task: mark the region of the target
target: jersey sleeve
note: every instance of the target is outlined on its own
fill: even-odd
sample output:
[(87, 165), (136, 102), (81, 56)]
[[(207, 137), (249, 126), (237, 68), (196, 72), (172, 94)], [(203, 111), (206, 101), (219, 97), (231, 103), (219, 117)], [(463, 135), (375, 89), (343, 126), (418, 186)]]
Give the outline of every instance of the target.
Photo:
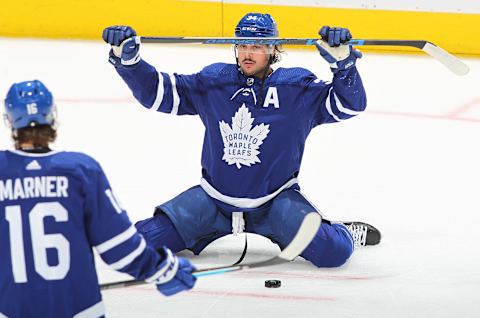
[(195, 115), (199, 113), (193, 97), (199, 90), (200, 81), (198, 73), (190, 75), (170, 74), (162, 72), (158, 72), (155, 67), (142, 60), (138, 64), (128, 67), (116, 67), (118, 73), (126, 83), (132, 92), (135, 98), (146, 108), (150, 110), (173, 114), (174, 115)]
[(147, 280), (157, 274), (161, 269), (161, 263), (164, 257), (159, 254), (151, 247), (146, 242), (142, 235), (138, 233), (136, 229), (130, 221), (126, 212), (114, 195), (106, 177), (98, 163), (95, 163), (95, 169), (90, 169), (85, 174), (86, 178), (84, 182), (85, 186), (86, 202), (86, 231), (91, 244), (96, 250), (102, 259), (113, 269), (130, 274), (136, 278)]
[(341, 71), (335, 74), (331, 83), (322, 81), (317, 78), (310, 78), (307, 86), (306, 99), (306, 103), (314, 106), (314, 118), (313, 122), (314, 126), (326, 123), (333, 123), (342, 121), (353, 117), (364, 111), (366, 107), (366, 95), (360, 75), (355, 66), (345, 71)]

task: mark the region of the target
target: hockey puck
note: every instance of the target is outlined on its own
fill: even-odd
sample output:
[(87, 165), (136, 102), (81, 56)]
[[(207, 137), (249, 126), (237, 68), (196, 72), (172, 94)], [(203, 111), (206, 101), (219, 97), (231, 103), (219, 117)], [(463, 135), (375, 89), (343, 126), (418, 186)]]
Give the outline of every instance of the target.
[(265, 287), (270, 288), (277, 288), (281, 287), (281, 281), (279, 280), (266, 280), (265, 283)]

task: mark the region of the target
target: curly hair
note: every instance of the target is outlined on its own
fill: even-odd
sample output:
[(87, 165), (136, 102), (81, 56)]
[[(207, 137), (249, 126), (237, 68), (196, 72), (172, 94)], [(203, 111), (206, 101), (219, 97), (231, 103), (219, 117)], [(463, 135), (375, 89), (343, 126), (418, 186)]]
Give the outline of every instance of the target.
[(33, 147), (38, 148), (48, 148), (50, 143), (54, 142), (57, 136), (56, 129), (49, 125), (37, 125), (39, 126), (27, 127), (23, 128), (13, 131), (12, 138), (14, 141), (16, 149), (20, 149), (22, 144), (33, 144)]
[(274, 51), (272, 55), (271, 62), (271, 64), (273, 64), (281, 61), (281, 54), (284, 53), (283, 47), (280, 45), (275, 45), (274, 47)]

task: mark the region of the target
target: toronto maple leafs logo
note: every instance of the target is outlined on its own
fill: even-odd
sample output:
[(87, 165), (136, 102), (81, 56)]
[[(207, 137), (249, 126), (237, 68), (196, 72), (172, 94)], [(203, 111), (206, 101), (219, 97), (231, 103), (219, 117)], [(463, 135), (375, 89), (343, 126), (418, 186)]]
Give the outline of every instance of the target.
[(224, 144), (224, 154), (222, 158), (225, 161), (230, 165), (235, 164), (239, 170), (243, 166), (241, 165), (250, 166), (253, 164), (261, 162), (258, 156), (260, 153), (259, 148), (263, 141), (267, 136), (269, 132), (269, 125), (259, 124), (252, 128), (252, 125), (254, 120), (244, 103), (238, 110), (232, 118), (232, 126), (223, 121), (219, 122), (219, 126)]

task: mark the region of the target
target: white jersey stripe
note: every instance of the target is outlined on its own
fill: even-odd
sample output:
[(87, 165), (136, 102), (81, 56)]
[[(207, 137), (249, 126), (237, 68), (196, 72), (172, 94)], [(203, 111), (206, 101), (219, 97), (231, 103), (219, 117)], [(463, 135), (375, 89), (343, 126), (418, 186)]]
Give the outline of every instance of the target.
[(130, 238), (137, 233), (136, 229), (132, 224), (128, 229), (112, 238), (96, 246), (95, 247), (95, 248), (99, 254), (101, 254), (115, 247), (124, 242)]
[(141, 254), (142, 254), (146, 247), (146, 243), (145, 239), (141, 236), (141, 241), (138, 247), (128, 255), (116, 262), (109, 264), (110, 267), (116, 270), (119, 270), (123, 268), (132, 262)]
[(297, 178), (291, 179), (274, 192), (266, 196), (258, 198), (253, 199), (249, 198), (240, 198), (227, 196), (221, 193), (212, 186), (203, 178), (200, 180), (200, 185), (205, 192), (211, 197), (228, 204), (236, 207), (243, 208), (255, 208), (260, 206), (267, 202), (273, 198), (277, 195), (283, 190), (299, 182)]
[(334, 98), (336, 103), (336, 105), (339, 111), (346, 114), (355, 116), (361, 113), (362, 112), (352, 110), (344, 107), (343, 105), (336, 94), (334, 92), (333, 94)]
[(164, 90), (164, 84), (163, 77), (162, 73), (158, 73), (158, 85), (156, 98), (151, 108), (149, 108), (153, 111), (158, 111), (163, 100)]
[(331, 104), (332, 102), (330, 98), (331, 89), (330, 89), (327, 95), (327, 97), (325, 103), (328, 113), (337, 121), (342, 121), (342, 119), (337, 116), (333, 113)]
[(102, 300), (94, 305), (76, 314), (73, 318), (98, 318), (104, 316), (105, 316), (105, 309)]
[(104, 191), (106, 195), (109, 199), (112, 205), (116, 211), (116, 212), (120, 214), (122, 211), (121, 207), (120, 207), (115, 198), (111, 190), (112, 189), (108, 189)]
[(176, 80), (174, 75), (172, 74), (170, 77), (172, 87), (173, 103), (171, 114), (176, 115), (177, 115), (180, 102), (180, 98), (177, 91), (176, 86)]

